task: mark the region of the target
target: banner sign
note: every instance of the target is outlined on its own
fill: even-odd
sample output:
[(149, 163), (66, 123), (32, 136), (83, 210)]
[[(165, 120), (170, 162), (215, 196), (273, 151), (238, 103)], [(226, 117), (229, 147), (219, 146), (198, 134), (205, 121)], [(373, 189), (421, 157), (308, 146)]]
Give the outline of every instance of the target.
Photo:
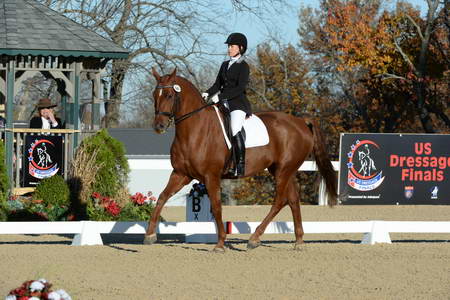
[(450, 205), (450, 135), (430, 134), (346, 134), (341, 134), (340, 153), (339, 192), (342, 204), (445, 204)]
[(23, 162), (23, 186), (26, 187), (35, 186), (43, 179), (58, 174), (63, 175), (63, 156), (64, 158), (63, 140), (63, 136), (37, 135), (27, 135), (25, 139), (25, 150)]

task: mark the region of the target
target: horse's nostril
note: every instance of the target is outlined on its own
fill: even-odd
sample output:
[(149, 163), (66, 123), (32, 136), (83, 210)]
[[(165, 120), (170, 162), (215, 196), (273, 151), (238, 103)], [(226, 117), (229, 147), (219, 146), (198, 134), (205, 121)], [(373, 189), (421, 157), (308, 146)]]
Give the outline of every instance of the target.
[(155, 131), (159, 132), (164, 130), (164, 125), (161, 123), (156, 123), (155, 125), (154, 123), (154, 127), (153, 125)]

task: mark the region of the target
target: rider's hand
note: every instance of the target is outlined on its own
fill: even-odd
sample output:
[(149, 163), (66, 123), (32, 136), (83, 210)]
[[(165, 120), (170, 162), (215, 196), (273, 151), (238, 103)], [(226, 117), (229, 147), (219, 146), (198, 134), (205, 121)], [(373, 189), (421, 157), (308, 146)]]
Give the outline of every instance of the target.
[(219, 98), (218, 95), (213, 95), (215, 96), (211, 97), (211, 101), (214, 103), (218, 103), (219, 102)]
[(204, 100), (206, 101), (208, 98), (209, 94), (205, 92), (203, 93), (201, 94), (203, 95), (201, 95)]
[(50, 109), (47, 114), (47, 117), (49, 121), (53, 124), (57, 123), (57, 122), (52, 111)]

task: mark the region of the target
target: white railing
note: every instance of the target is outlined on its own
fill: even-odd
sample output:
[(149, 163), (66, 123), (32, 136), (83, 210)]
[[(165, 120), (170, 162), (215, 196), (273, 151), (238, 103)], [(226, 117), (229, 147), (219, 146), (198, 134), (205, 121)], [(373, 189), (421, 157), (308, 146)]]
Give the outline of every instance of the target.
[[(167, 158), (142, 158), (136, 159), (132, 158), (128, 158), (128, 162), (131, 170), (157, 170), (170, 171), (173, 169), (171, 165), (170, 160), (167, 155)], [(319, 184), (318, 203), (320, 205), (328, 205), (325, 183), (322, 178), (320, 185)], [(318, 171), (317, 165), (315, 161), (305, 161), (298, 170), (301, 171)], [(339, 161), (332, 161), (333, 167), (337, 172), (339, 169)], [(166, 184), (169, 178), (167, 173), (167, 181), (164, 182), (164, 186)], [(163, 187), (159, 188), (162, 190)], [(133, 178), (130, 179), (133, 180)]]
[[(78, 221), (76, 222), (0, 222), (0, 234), (75, 234), (72, 245), (103, 245), (100, 234), (145, 234), (148, 222), (110, 222)], [(358, 233), (364, 233), (361, 244), (391, 243), (389, 233), (450, 233), (450, 221), (375, 221), (357, 221), (317, 222), (303, 222), (304, 233), (309, 234)], [(157, 228), (157, 233), (162, 234), (216, 234), (216, 226), (214, 222), (160, 222)], [(225, 222), (225, 228), (229, 234), (252, 234), (260, 222)], [(293, 222), (271, 222), (264, 233), (268, 234), (285, 234), (294, 232)]]

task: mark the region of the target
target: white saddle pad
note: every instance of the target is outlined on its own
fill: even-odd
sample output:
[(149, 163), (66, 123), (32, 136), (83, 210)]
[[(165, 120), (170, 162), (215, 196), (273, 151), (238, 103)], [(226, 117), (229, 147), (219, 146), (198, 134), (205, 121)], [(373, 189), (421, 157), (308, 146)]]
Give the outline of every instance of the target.
[[(246, 135), (245, 146), (247, 148), (262, 146), (269, 144), (269, 137), (267, 129), (265, 125), (260, 118), (253, 114), (252, 116), (246, 119), (243, 126), (245, 130)], [(221, 116), (217, 107), (213, 106), (216, 111), (224, 136), (225, 141), (229, 149), (231, 148), (231, 143), (227, 136)]]

